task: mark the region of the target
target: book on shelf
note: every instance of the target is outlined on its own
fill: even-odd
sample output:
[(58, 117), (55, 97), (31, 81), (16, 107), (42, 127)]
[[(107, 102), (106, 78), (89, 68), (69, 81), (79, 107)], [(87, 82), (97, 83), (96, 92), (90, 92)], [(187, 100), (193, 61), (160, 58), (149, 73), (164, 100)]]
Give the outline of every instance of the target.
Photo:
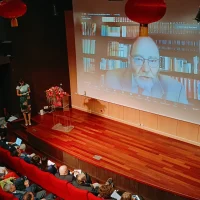
[(186, 78), (182, 77), (170, 76), (180, 82), (184, 87), (185, 91), (186, 94), (188, 99), (193, 99), (200, 100), (200, 80), (193, 79), (191, 78)]
[(100, 70), (110, 70), (126, 68), (128, 67), (128, 61), (117, 60), (111, 59), (101, 58), (100, 65)]
[(96, 23), (88, 22), (81, 22), (82, 28), (81, 26), (82, 30), (82, 35), (87, 36), (95, 36), (96, 34)]
[(164, 56), (160, 56), (160, 69), (166, 71), (170, 71), (186, 73), (193, 74), (199, 74), (200, 68), (200, 58), (198, 56), (194, 56), (193, 58), (193, 62), (191, 63), (187, 60), (183, 58), (170, 57)]
[(122, 37), (130, 38), (134, 38), (139, 36), (139, 24), (137, 24), (133, 26), (122, 26)]
[(106, 25), (101, 25), (101, 36), (117, 37), (120, 37), (120, 33), (121, 27), (119, 26), (111, 26), (113, 27)]
[(170, 51), (174, 51), (189, 52), (193, 52), (200, 53), (199, 44), (200, 46), (200, 41), (198, 40), (179, 40), (163, 39), (157, 39), (159, 40), (155, 40), (155, 42), (158, 46), (160, 50)]
[(189, 34), (196, 35), (200, 34), (200, 24), (195, 23), (191, 24), (183, 22), (155, 22), (150, 24), (149, 25), (149, 34), (183, 34)]
[(95, 72), (95, 59), (93, 58), (89, 58), (83, 57), (83, 60), (84, 72)]
[(116, 41), (110, 41), (109, 43), (108, 41), (107, 54), (109, 56), (115, 56), (123, 58), (128, 58), (129, 53), (131, 48), (131, 45), (130, 44), (126, 44), (120, 43)]
[(122, 22), (129, 23), (138, 24), (138, 23), (131, 20), (127, 17), (117, 17), (110, 16), (106, 17), (102, 17), (102, 22)]
[(84, 39), (82, 39), (82, 52), (85, 54), (95, 54), (95, 50), (96, 40)]

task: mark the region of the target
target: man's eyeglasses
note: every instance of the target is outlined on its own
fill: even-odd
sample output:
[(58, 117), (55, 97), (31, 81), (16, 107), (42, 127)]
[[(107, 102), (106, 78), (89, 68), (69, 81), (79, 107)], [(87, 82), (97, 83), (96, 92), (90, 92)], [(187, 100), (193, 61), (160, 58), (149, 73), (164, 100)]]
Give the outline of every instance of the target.
[(144, 59), (143, 57), (139, 56), (134, 56), (133, 59), (133, 61), (135, 65), (141, 67), (144, 63), (146, 59), (148, 62), (148, 66), (152, 68), (157, 68), (159, 65), (159, 59), (153, 58)]

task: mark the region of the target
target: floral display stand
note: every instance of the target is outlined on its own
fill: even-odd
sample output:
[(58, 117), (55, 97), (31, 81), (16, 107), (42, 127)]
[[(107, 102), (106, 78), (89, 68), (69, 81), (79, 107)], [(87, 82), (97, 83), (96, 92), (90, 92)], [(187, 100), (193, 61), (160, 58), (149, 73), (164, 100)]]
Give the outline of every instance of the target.
[(48, 101), (51, 106), (52, 110), (51, 110), (53, 117), (53, 125), (52, 129), (67, 133), (68, 132), (70, 132), (74, 127), (71, 123), (71, 115), (69, 103), (70, 95), (65, 92), (64, 91), (61, 87), (55, 86), (47, 90), (46, 91), (46, 96)]
[(59, 107), (55, 108), (54, 112), (52, 113), (53, 115), (53, 125), (52, 129), (55, 130), (56, 130), (67, 133), (68, 132), (70, 132), (74, 127), (73, 125), (72, 127), (71, 120), (71, 114), (70, 109), (68, 105), (61, 107)]

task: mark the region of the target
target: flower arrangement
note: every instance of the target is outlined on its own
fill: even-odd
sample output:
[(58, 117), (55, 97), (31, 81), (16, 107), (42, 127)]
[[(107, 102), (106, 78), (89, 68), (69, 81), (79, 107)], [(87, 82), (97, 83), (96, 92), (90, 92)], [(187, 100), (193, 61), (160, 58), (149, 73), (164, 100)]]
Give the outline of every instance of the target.
[(46, 93), (47, 100), (51, 106), (57, 107), (61, 107), (62, 105), (62, 101), (63, 97), (67, 95), (66, 91), (65, 93), (64, 91), (61, 87), (57, 86), (54, 86), (45, 91)]

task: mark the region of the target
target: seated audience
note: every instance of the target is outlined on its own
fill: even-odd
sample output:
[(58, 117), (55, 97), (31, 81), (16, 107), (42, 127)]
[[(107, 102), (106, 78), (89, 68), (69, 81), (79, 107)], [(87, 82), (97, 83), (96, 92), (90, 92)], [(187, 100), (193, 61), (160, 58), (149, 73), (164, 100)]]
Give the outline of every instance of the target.
[(14, 157), (19, 157), (28, 163), (31, 163), (31, 156), (27, 155), (29, 154), (24, 153), (23, 154), (19, 148), (15, 149), (15, 150), (11, 152), (11, 155)]
[[(84, 173), (81, 173), (76, 176), (76, 180), (75, 180), (71, 183), (76, 187), (80, 189), (86, 190), (92, 193), (97, 196), (99, 193), (99, 187), (101, 187), (101, 184), (97, 183), (93, 183), (90, 181), (90, 182), (86, 181), (89, 179), (87, 178), (88, 175)], [(112, 178), (110, 178), (106, 181), (105, 185), (111, 185), (109, 186), (113, 187), (113, 183)], [(88, 178), (90, 179), (90, 180), (92, 179)]]
[[(46, 194), (46, 191), (41, 189), (40, 187), (35, 184), (30, 185), (29, 180), (23, 177), (24, 178), (19, 178), (10, 182), (7, 183), (3, 186), (3, 190), (6, 192), (13, 193), (14, 196), (21, 200), (23, 199), (23, 195), (27, 192), (32, 192), (36, 198), (37, 199), (41, 199), (45, 198)], [(50, 196), (53, 197), (53, 195)]]
[(0, 179), (0, 180), (4, 180), (8, 178), (13, 177), (18, 178), (19, 177), (15, 172), (8, 170), (5, 166), (1, 166)]
[[(38, 198), (34, 197), (33, 193), (31, 192), (27, 192), (23, 195), (23, 199), (21, 200), (40, 200)], [(47, 195), (44, 199), (43, 197), (42, 200), (53, 200), (54, 198), (52, 194)]]
[(67, 167), (66, 165), (63, 165), (59, 167), (59, 172), (54, 175), (59, 179), (67, 181), (71, 183), (74, 179), (75, 178), (72, 173), (71, 175), (70, 172)]
[(57, 171), (57, 169), (55, 163), (51, 162), (51, 164), (46, 156), (44, 156), (43, 158), (42, 156), (40, 169), (44, 171), (48, 172), (55, 175)]
[(98, 196), (104, 199), (112, 199), (111, 196), (112, 192), (113, 194), (114, 188), (111, 186), (113, 185), (107, 184), (108, 185), (104, 184), (100, 186), (98, 192), (99, 192)]

